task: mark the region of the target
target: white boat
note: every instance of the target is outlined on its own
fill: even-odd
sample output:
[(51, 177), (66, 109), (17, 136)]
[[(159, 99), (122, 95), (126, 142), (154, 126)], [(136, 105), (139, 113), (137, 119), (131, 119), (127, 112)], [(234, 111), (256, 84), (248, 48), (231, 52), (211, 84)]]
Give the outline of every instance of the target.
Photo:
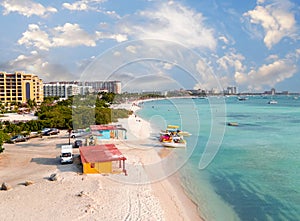
[[(192, 134), (186, 131), (181, 131), (177, 132), (174, 133), (178, 133), (176, 134), (183, 136), (191, 136)], [(172, 133), (170, 131), (162, 130), (159, 132), (160, 136), (169, 135)]]
[(228, 122), (227, 125), (230, 126), (237, 126), (240, 125), (236, 122)]
[(182, 136), (191, 136), (192, 134), (186, 131), (183, 131), (179, 130), (179, 126), (175, 125), (168, 125), (166, 130), (162, 130), (160, 131), (160, 135), (164, 135), (168, 134), (175, 133)]
[(165, 142), (161, 144), (165, 147), (178, 148), (185, 148), (186, 147), (186, 143), (177, 143), (169, 142)]
[(240, 101), (243, 101), (248, 100), (248, 97), (238, 97), (239, 102)]
[(267, 103), (270, 104), (276, 104), (279, 103), (275, 100), (271, 100)]
[(169, 141), (165, 141), (161, 142), (164, 147), (180, 148), (185, 148), (186, 146), (186, 142), (180, 135), (179, 137), (175, 136), (173, 137)]
[(168, 147), (174, 147), (172, 148), (181, 147), (186, 147), (186, 140), (182, 137), (184, 136), (188, 136), (192, 135), (188, 132), (179, 130), (179, 126), (175, 125), (168, 125), (166, 130), (161, 130), (160, 132), (160, 136), (159, 140), (162, 144), (163, 146)]

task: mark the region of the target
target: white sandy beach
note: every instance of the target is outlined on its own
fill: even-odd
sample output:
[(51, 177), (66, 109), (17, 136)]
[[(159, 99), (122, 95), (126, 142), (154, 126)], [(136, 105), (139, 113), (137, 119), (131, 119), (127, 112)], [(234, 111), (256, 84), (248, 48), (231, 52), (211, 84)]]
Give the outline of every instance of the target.
[[(24, 143), (10, 144), (4, 144), (5, 152), (0, 155), (0, 184), (5, 182), (11, 185), (13, 189), (8, 191), (0, 191), (0, 220), (105, 220), (109, 221), (116, 220), (169, 220), (173, 221), (180, 220), (201, 220), (197, 212), (197, 208), (189, 198), (185, 195), (176, 175), (150, 184), (128, 184), (118, 181), (125, 177), (125, 174), (113, 175), (103, 175), (99, 174), (87, 175), (82, 174), (82, 170), (80, 165), (78, 149), (74, 149), (76, 161), (69, 165), (59, 165), (60, 146), (69, 142), (64, 136), (66, 132), (62, 131), (60, 135), (51, 137), (35, 138)], [(141, 168), (148, 163), (159, 161), (160, 158), (155, 150), (144, 145), (151, 133), (151, 128), (149, 123), (132, 114), (128, 119), (121, 119), (120, 123), (128, 130), (128, 139), (123, 141), (112, 141), (126, 157), (128, 175), (126, 179), (129, 183), (137, 177), (150, 177), (144, 169), (135, 170), (135, 164)], [(54, 173), (58, 174), (59, 178), (57, 181), (48, 181), (49, 176)], [(27, 186), (23, 185), (26, 180), (34, 181), (32, 185)]]

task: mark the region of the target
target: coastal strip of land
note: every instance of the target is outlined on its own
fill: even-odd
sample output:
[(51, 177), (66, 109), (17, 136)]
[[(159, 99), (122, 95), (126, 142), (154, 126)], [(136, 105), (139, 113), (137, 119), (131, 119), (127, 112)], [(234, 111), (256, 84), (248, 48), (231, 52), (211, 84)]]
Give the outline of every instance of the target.
[[(119, 182), (126, 175), (122, 174), (113, 175), (109, 174), (82, 174), (78, 149), (74, 149), (75, 160), (73, 164), (61, 165), (59, 159), (61, 145), (68, 144), (67, 131), (61, 131), (59, 135), (49, 137), (35, 138), (23, 143), (11, 144), (4, 144), (5, 152), (0, 155), (0, 184), (7, 183), (12, 189), (8, 191), (0, 191), (0, 220), (111, 220), (201, 220), (196, 206), (185, 194), (176, 175), (171, 176), (159, 181), (146, 184)], [(137, 164), (141, 169), (145, 164), (161, 160), (155, 149), (144, 145), (152, 131), (149, 123), (134, 114), (127, 118), (119, 121), (127, 130), (128, 139), (123, 141), (117, 140), (108, 141), (115, 144), (127, 158), (127, 181), (134, 180), (137, 176), (147, 176), (146, 171), (134, 169)], [(49, 179), (53, 174), (57, 174), (57, 180), (53, 181)], [(126, 108), (133, 108), (134, 112), (138, 106), (130, 104)]]

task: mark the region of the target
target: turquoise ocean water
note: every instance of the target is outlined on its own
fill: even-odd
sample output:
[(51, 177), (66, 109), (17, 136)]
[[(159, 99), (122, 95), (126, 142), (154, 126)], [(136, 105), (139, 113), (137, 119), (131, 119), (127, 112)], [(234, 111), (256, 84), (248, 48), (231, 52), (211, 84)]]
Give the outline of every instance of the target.
[[(240, 101), (235, 97), (225, 97), (226, 110), (225, 123), (233, 121), (239, 123), (238, 127), (225, 126), (225, 131), (219, 151), (210, 164), (204, 169), (200, 170), (198, 166), (210, 136), (212, 118), (211, 109), (208, 99), (177, 99), (159, 100), (142, 103), (142, 108), (137, 114), (149, 122), (158, 132), (168, 124), (180, 124), (183, 130), (191, 132), (193, 136), (187, 137), (188, 147), (191, 151), (187, 161), (180, 170), (180, 176), (182, 184), (185, 190), (198, 206), (201, 215), (208, 221), (214, 220), (273, 221), (300, 221), (300, 98), (296, 99), (292, 96), (280, 96), (274, 97), (279, 103), (274, 105), (266, 104), (271, 99), (259, 96), (251, 96), (248, 100)], [(180, 150), (177, 154), (182, 154), (184, 150)]]

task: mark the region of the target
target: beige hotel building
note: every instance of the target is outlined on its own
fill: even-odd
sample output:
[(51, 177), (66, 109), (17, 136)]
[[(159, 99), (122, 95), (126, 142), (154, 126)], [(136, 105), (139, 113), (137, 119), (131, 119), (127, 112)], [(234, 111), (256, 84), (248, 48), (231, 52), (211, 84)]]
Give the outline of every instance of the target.
[(0, 72), (0, 100), (2, 104), (15, 102), (18, 103), (26, 103), (28, 99), (35, 100), (38, 105), (42, 103), (44, 98), (43, 91), (43, 84), (42, 80), (35, 75), (17, 71), (18, 72), (12, 73)]

